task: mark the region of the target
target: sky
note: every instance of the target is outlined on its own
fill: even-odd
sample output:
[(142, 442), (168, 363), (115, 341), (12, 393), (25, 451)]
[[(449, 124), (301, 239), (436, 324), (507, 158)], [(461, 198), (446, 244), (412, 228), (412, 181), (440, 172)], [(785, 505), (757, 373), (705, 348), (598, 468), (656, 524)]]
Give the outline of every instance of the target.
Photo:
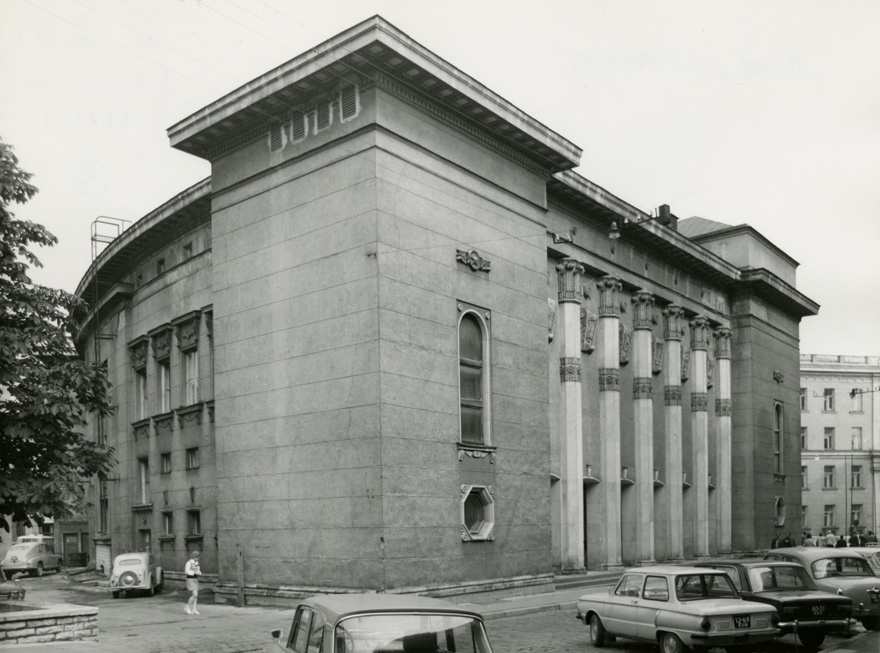
[(645, 212), (667, 203), (679, 218), (698, 216), (733, 225), (750, 224), (798, 262), (797, 289), (821, 305), (819, 315), (801, 322), (801, 353), (880, 356), (880, 19), (880, 2), (853, 0), (841, 3), (811, 0), (434, 0), (304, 2), (300, 0), (0, 0), (0, 138), (9, 143), (41, 192), (27, 205), (12, 208), (17, 217), (41, 223), (60, 239), (56, 246), (36, 251), (45, 266), (32, 272), (36, 282), (73, 292), (92, 260), (92, 223), (103, 216), (132, 223), (211, 172), (208, 162), (170, 148), (167, 128), (242, 85), (368, 17), (379, 14), (415, 40), (584, 150), (578, 173)]

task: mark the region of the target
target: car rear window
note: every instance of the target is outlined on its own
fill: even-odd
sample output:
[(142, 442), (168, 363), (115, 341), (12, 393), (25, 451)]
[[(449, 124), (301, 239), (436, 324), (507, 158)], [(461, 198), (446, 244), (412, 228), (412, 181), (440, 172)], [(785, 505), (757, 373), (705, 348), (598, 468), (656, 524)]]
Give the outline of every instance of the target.
[(22, 553), (27, 551), (31, 549), (33, 545), (27, 544), (19, 544), (13, 546), (8, 549), (8, 552), (13, 553)]
[(117, 562), (118, 566), (124, 566), (139, 565), (143, 563), (141, 559), (124, 559)]

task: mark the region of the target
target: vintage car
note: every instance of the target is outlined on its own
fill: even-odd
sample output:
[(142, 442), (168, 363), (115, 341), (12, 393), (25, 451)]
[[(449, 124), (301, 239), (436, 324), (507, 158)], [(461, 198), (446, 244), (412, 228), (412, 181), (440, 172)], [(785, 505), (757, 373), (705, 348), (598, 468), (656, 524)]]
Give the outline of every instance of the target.
[(874, 574), (865, 557), (846, 548), (792, 547), (772, 550), (763, 557), (768, 560), (781, 560), (799, 563), (804, 567), (819, 589), (849, 597), (853, 602), (853, 618), (858, 619), (867, 630), (880, 630), (880, 579)]
[(765, 603), (776, 608), (779, 619), (779, 635), (785, 635), (795, 633), (805, 647), (812, 649), (819, 647), (830, 632), (842, 633), (849, 629), (849, 618), (852, 613), (852, 600), (847, 597), (820, 590), (801, 565), (791, 562), (760, 560), (719, 560), (698, 562), (693, 566), (717, 569), (727, 572), (743, 599)]
[(851, 547), (846, 550), (859, 553), (864, 556), (867, 560), (875, 575), (880, 576), (880, 548), (864, 546), (862, 547)]
[(729, 651), (773, 640), (777, 633), (778, 617), (776, 609), (766, 604), (743, 600), (725, 571), (691, 566), (659, 565), (627, 570), (609, 593), (585, 594), (577, 601), (577, 617), (588, 626), (592, 645), (600, 648), (615, 636), (659, 644), (662, 653), (681, 653), (689, 647), (706, 650), (712, 647), (726, 647)]
[(17, 573), (21, 572), (37, 576), (42, 576), (44, 571), (50, 569), (60, 571), (62, 563), (62, 556), (55, 553), (53, 539), (46, 536), (22, 536), (17, 539), (15, 544), (9, 548), (2, 562), (2, 569), (6, 579), (11, 579)]
[(156, 566), (150, 552), (130, 552), (115, 556), (110, 579), (110, 587), (113, 598), (117, 598), (130, 592), (135, 591), (147, 592), (151, 597), (155, 592), (161, 591), (164, 582), (162, 568)]
[(274, 630), (271, 634), (273, 640), (263, 652), (332, 653), (436, 653), (440, 651), (457, 651), (475, 653), (492, 653), (481, 615), (446, 601), (411, 595), (365, 594), (342, 594), (338, 595), (318, 595), (302, 601), (296, 609), (289, 631)]

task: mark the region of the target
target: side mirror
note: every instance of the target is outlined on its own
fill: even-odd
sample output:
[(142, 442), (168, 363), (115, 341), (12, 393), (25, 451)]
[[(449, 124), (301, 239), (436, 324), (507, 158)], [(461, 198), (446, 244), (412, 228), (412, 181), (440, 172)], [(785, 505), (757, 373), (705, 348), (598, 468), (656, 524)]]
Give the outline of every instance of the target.
[(271, 636), (273, 639), (280, 640), (283, 635), (284, 630), (280, 629), (276, 629), (272, 631), (271, 632)]

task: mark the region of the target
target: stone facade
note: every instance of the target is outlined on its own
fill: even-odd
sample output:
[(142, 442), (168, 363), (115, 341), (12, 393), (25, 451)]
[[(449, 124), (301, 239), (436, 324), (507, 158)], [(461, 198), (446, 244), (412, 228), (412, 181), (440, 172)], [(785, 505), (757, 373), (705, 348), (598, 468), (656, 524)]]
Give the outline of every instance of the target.
[[(378, 17), (359, 24), (170, 128), (172, 146), (211, 161), (212, 176), (138, 222), (109, 246), (79, 287), (94, 308), (79, 330), (81, 351), (110, 360), (118, 409), (110, 429), (121, 465), (107, 484), (104, 520), (97, 483), (95, 529), (105, 546), (152, 545), (164, 569), (182, 568), (187, 548), (202, 548), (204, 570), (218, 574), (218, 591), (287, 596), (316, 589), (424, 590), (504, 584), (538, 588), (553, 580), (550, 574), (755, 548), (757, 535), (773, 518), (774, 474), (763, 459), (768, 382), (784, 403), (797, 401), (797, 322), (819, 308), (776, 273), (737, 267), (692, 238), (667, 210), (662, 224), (573, 172), (581, 151)], [(737, 252), (763, 242), (752, 228), (736, 231)], [(198, 396), (187, 395), (193, 364), (198, 371)], [(800, 490), (787, 482), (782, 491), (793, 505)], [(784, 431), (796, 451), (797, 421)], [(779, 263), (793, 279), (793, 262), (779, 254)], [(799, 458), (784, 461), (787, 473), (796, 476)], [(186, 465), (191, 449), (198, 448), (199, 467)], [(194, 512), (200, 515), (199, 533), (190, 532)], [(95, 325), (115, 339), (94, 339)], [(775, 369), (789, 375), (785, 384), (773, 380)]]

